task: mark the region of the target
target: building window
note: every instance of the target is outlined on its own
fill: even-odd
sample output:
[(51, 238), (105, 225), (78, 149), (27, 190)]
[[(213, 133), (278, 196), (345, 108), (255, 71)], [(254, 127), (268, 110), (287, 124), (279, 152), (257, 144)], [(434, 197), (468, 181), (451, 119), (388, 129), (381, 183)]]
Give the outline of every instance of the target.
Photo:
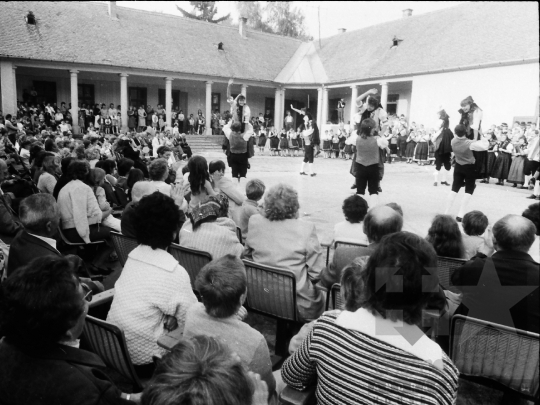
[[(171, 94), (172, 96), (172, 105), (171, 107), (174, 111), (175, 107), (179, 109), (180, 99), (180, 90), (172, 90)], [(165, 89), (158, 89), (158, 104), (162, 105), (164, 109), (165, 107)]]
[(86, 104), (84, 105), (93, 107), (95, 103), (94, 92), (94, 85), (92, 84), (78, 84), (78, 101), (80, 107), (84, 104)]
[(396, 114), (397, 114), (397, 106), (399, 98), (399, 94), (389, 94), (387, 100), (387, 106), (386, 110), (389, 115)]
[(43, 103), (47, 104), (48, 103), (52, 104), (57, 102), (56, 82), (40, 81), (33, 81), (33, 87), (37, 94), (36, 99), (36, 103)]
[(274, 112), (275, 98), (271, 98), (267, 97), (265, 99), (265, 110), (263, 114), (264, 115), (266, 115), (266, 112), (269, 111), (271, 116), (275, 119), (274, 114)]
[(212, 113), (216, 112), (216, 111), (220, 112), (220, 93), (212, 93), (211, 102), (211, 109)]
[(128, 92), (129, 106), (133, 106), (137, 109), (143, 105), (146, 110), (147, 102), (147, 89), (140, 87), (129, 87)]

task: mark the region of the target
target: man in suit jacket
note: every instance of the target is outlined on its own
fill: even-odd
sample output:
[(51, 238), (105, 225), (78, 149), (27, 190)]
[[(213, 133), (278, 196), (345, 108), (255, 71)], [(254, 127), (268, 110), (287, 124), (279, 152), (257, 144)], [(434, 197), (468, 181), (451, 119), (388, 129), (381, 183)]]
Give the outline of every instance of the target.
[(540, 314), (539, 309), (540, 299), (539, 284), (540, 264), (535, 262), (528, 253), (535, 239), (536, 226), (528, 219), (517, 215), (507, 215), (495, 223), (493, 227), (493, 240), (496, 251), (490, 258), (480, 253), (453, 273), (452, 278), (452, 284), (463, 291), (463, 299), (456, 313), (537, 333), (540, 333)]
[(371, 209), (364, 218), (363, 229), (369, 241), (369, 245), (365, 247), (338, 247), (335, 251), (332, 262), (321, 272), (321, 286), (328, 289), (335, 283), (340, 283), (342, 270), (356, 258), (363, 256), (370, 256), (376, 249), (381, 239), (386, 235), (401, 231), (403, 224), (403, 217), (393, 209), (387, 206), (379, 206)]
[[(33, 260), (37, 258), (49, 256), (56, 256), (63, 257), (56, 247), (56, 241), (53, 237), (57, 234), (60, 216), (58, 207), (53, 195), (41, 193), (30, 196), (21, 201), (19, 209), (21, 221), (24, 229), (16, 235), (12, 242), (10, 247), (6, 272), (7, 278), (11, 275), (19, 268), (28, 264)], [(89, 286), (95, 294), (104, 290), (100, 282), (90, 280), (89, 278), (80, 277), (80, 280)], [(75, 266), (80, 271), (81, 275), (87, 275), (80, 258), (74, 255), (66, 256)]]
[[(6, 244), (10, 244), (15, 235), (23, 228), (13, 209), (11, 203), (12, 198), (10, 194), (4, 194), (0, 187), (0, 239), (4, 241)], [(0, 159), (0, 186), (3, 182), (8, 174), (8, 166), (4, 160)]]

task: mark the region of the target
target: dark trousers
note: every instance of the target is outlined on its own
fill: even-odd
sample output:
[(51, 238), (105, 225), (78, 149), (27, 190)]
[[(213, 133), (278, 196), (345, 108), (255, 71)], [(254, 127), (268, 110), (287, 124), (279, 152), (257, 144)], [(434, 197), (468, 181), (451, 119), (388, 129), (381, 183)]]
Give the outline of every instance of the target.
[(465, 185), (465, 192), (472, 195), (476, 186), (475, 183), (477, 176), (477, 169), (475, 164), (461, 165), (457, 163), (455, 165), (453, 177), (452, 191), (458, 193), (461, 188)]
[(308, 163), (313, 163), (314, 159), (314, 148), (312, 144), (308, 145), (305, 145), (304, 157), (303, 162)]
[[(91, 242), (105, 240), (109, 239), (111, 230), (109, 227), (104, 226), (100, 224), (89, 225), (90, 234), (89, 235)], [(76, 228), (63, 229), (62, 231), (64, 235), (70, 242), (75, 243), (84, 243), (84, 241), (79, 235)]]
[(355, 163), (357, 194), (364, 195), (367, 186), (369, 194), (378, 194), (379, 178), (379, 165), (375, 164), (367, 166), (362, 165), (356, 162)]
[(228, 163), (231, 168), (233, 178), (246, 177), (248, 168), (248, 156), (247, 152), (245, 153), (231, 153), (228, 158)]
[(441, 154), (437, 151), (435, 153), (435, 162), (436, 170), (439, 171), (443, 165), (448, 172), (451, 168), (451, 153), (447, 153)]

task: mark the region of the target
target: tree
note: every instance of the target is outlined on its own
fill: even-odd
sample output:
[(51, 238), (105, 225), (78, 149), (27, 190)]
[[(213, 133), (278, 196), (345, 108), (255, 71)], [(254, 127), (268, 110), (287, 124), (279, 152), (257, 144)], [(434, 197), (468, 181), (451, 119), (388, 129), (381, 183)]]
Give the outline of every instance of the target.
[(218, 23), (228, 19), (231, 16), (228, 13), (226, 16), (214, 19), (214, 18), (218, 11), (217, 7), (215, 5), (215, 1), (190, 1), (190, 4), (194, 7), (191, 13), (187, 11), (176, 5), (177, 9), (182, 13), (184, 17), (205, 21), (213, 23)]
[(291, 2), (282, 1), (268, 2), (265, 8), (262, 7), (260, 2), (256, 1), (252, 2), (242, 1), (237, 1), (236, 4), (239, 15), (247, 18), (249, 27), (266, 32), (279, 34), (305, 40), (313, 40), (307, 33), (304, 22), (305, 17), (302, 11), (297, 8), (292, 8)]
[(311, 36), (307, 35), (305, 25), (304, 23), (305, 17), (302, 11), (296, 7), (292, 9), (291, 2), (283, 1), (277, 1), (273, 2), (269, 2), (266, 8), (267, 18), (267, 23), (275, 33), (305, 40), (312, 40)]

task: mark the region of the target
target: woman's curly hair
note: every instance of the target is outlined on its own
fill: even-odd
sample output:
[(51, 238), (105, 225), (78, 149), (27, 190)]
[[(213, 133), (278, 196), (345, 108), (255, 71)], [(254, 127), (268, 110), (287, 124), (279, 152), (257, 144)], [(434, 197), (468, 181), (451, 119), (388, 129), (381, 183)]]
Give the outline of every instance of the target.
[(265, 217), (271, 221), (276, 221), (296, 218), (299, 208), (298, 193), (291, 186), (281, 183), (269, 189), (267, 196), (265, 198)]

